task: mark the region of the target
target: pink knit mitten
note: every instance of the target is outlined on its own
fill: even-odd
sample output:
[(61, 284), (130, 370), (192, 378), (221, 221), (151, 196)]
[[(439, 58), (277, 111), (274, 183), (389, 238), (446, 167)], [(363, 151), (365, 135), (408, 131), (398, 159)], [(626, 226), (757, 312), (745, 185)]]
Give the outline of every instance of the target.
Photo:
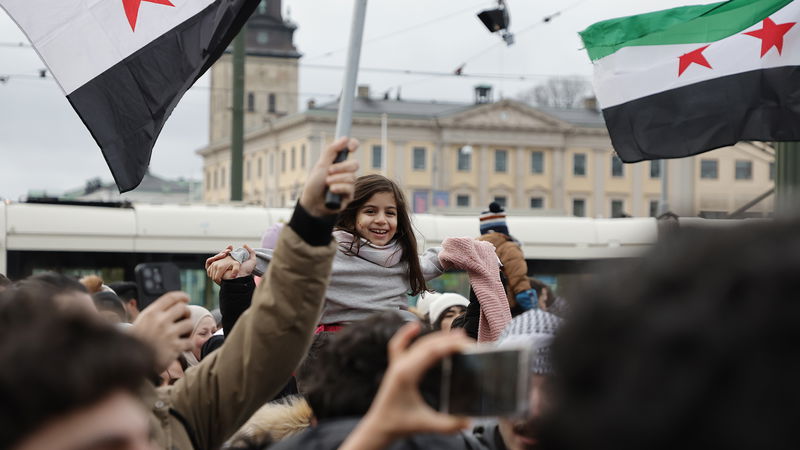
[(467, 271), (473, 289), (481, 306), (478, 342), (494, 341), (499, 338), (504, 328), (511, 320), (509, 305), (500, 277), (500, 272), (494, 246), (488, 242), (478, 241), (471, 238), (446, 238), (442, 245), (442, 251), (439, 255), (439, 259), (445, 268), (455, 268)]

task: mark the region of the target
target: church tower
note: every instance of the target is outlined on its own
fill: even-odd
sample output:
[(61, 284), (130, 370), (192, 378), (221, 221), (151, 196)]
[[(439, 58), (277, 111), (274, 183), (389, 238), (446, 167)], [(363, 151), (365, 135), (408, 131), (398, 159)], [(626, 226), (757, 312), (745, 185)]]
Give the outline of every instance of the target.
[[(244, 119), (245, 132), (261, 127), (271, 119), (298, 112), (298, 61), (301, 55), (294, 46), (293, 34), (297, 26), (282, 17), (282, 0), (262, 0), (246, 26), (245, 96), (244, 101), (245, 121)], [(210, 144), (230, 138), (232, 99), (232, 52), (226, 52), (211, 69), (210, 118)]]

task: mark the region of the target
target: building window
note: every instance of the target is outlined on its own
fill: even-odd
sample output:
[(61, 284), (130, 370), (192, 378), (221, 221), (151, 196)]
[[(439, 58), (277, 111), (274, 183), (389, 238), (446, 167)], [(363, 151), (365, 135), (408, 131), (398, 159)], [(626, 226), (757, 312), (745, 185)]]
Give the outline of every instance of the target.
[(586, 154), (582, 153), (577, 153), (573, 155), (573, 175), (578, 176), (586, 176)]
[(457, 170), (460, 171), (467, 172), (471, 171), (471, 148), (465, 146), (458, 149)]
[(305, 169), (306, 165), (306, 148), (305, 144), (302, 144), (301, 147), (301, 168)]
[(495, 196), (493, 201), (497, 203), (504, 209), (508, 208), (507, 207), (507, 197), (505, 196)]
[(533, 151), (531, 154), (531, 174), (544, 174), (544, 156), (543, 152), (539, 151)]
[(611, 173), (612, 177), (624, 177), (624, 167), (622, 162), (618, 156), (615, 153), (611, 158)]
[(700, 175), (702, 179), (718, 179), (718, 161), (714, 159), (701, 159), (701, 173)]
[(262, 178), (262, 174), (263, 158), (261, 157), (258, 158), (257, 167), (257, 176), (259, 179)]
[(257, 39), (257, 43), (263, 45), (268, 43), (269, 39), (269, 37), (268, 32), (264, 31), (258, 31), (256, 39)]
[(541, 197), (531, 197), (530, 200), (530, 208), (533, 209), (542, 209), (544, 206), (544, 199)]
[(285, 150), (281, 152), (281, 173), (284, 173), (286, 170), (286, 152)]
[(292, 147), (291, 150), (291, 170), (295, 170), (296, 166), (296, 151), (295, 147)]
[(267, 10), (267, 0), (261, 0), (260, 4), (259, 2), (258, 10), (259, 14), (266, 14)]
[(372, 169), (380, 169), (383, 167), (382, 156), (382, 145), (372, 145)]
[(611, 218), (618, 218), (624, 216), (624, 200), (611, 200)]
[(254, 112), (255, 110), (255, 97), (253, 93), (249, 92), (247, 95), (247, 111), (250, 112)]
[(776, 167), (775, 162), (770, 162), (769, 165), (769, 180), (773, 180), (775, 179), (776, 171)]
[(735, 165), (735, 179), (740, 180), (748, 180), (752, 179), (752, 161), (746, 160), (736, 160)]
[(211, 176), (212, 174), (212, 185), (214, 190), (216, 190), (218, 187), (218, 182), (217, 171), (215, 170), (213, 170)]
[(465, 208), (470, 206), (470, 196), (468, 195), (457, 195), (456, 198), (456, 206), (459, 207), (463, 207)]
[(271, 113), (275, 113), (276, 111), (276, 97), (274, 93), (270, 93), (268, 96), (268, 112)]
[(505, 150), (495, 150), (495, 172), (499, 173), (503, 173), (507, 172), (507, 160), (508, 152)]
[(662, 161), (660, 160), (651, 160), (650, 163), (650, 178), (656, 179), (661, 177), (661, 169)]
[(250, 181), (251, 179), (251, 160), (248, 160), (246, 161), (245, 172), (246, 181)]
[(651, 200), (649, 203), (649, 216), (652, 217), (657, 217), (659, 208), (659, 201), (657, 200)]
[(586, 212), (585, 208), (586, 204), (584, 199), (573, 199), (572, 206), (572, 212), (573, 216), (580, 217), (585, 217)]
[(225, 167), (221, 167), (220, 170), (220, 185), (221, 189), (226, 187), (226, 183), (227, 173), (225, 169)]
[(422, 147), (413, 147), (413, 170), (419, 170), (421, 171), (426, 169), (426, 148)]
[(271, 175), (275, 174), (274, 173), (274, 155), (271, 151), (268, 156), (268, 173)]

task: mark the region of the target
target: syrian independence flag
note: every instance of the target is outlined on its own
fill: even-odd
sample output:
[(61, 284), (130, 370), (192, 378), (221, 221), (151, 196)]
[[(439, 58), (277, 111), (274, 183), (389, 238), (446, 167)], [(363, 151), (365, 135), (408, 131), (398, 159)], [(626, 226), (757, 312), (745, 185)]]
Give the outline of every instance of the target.
[(139, 185), (147, 169), (155, 142), (165, 122), (183, 95), (223, 52), (258, 5), (259, 0), (0, 0), (0, 4), (18, 24), (35, 48), (100, 147), (120, 191), (125, 193)]
[(635, 162), (640, 160), (683, 157), (734, 144), (741, 140), (777, 141), (800, 140), (800, 24), (800, 1), (772, 0), (733, 0), (714, 4), (683, 7), (595, 23), (580, 34), (595, 68), (595, 90), (616, 152), (624, 162)]

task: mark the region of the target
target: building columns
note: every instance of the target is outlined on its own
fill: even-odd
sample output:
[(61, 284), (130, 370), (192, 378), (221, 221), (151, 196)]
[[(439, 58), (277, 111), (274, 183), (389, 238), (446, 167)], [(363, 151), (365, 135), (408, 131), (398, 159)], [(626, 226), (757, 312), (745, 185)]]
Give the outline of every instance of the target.
[(405, 179), (404, 178), (404, 174), (407, 167), (408, 161), (406, 157), (406, 147), (407, 143), (404, 141), (393, 141), (394, 151), (394, 155), (395, 161), (391, 175), (390, 175), (401, 188), (404, 188)]
[(525, 159), (526, 152), (524, 147), (520, 146), (516, 148), (515, 157), (514, 177), (515, 197), (513, 204), (515, 208), (520, 209), (526, 208), (525, 195), (525, 180), (526, 168)]
[(606, 166), (605, 162), (609, 159), (608, 151), (605, 149), (594, 149), (593, 153), (594, 159), (593, 181), (594, 187), (594, 212), (593, 217), (601, 217), (605, 216), (605, 207), (606, 199), (605, 186)]
[(551, 194), (552, 203), (547, 206), (551, 209), (565, 213), (568, 211), (565, 201), (565, 190), (564, 181), (567, 175), (565, 166), (566, 148), (554, 148), (552, 152), (552, 159), (553, 159), (551, 175), (551, 185), (552, 189)]
[(479, 203), (482, 208), (489, 204), (489, 180), (488, 180), (491, 167), (490, 166), (489, 149), (487, 145), (482, 145), (480, 149), (480, 154), (478, 167), (479, 175), (478, 193)]
[(643, 190), (643, 174), (644, 170), (648, 170), (649, 166), (646, 164), (628, 165), (628, 167), (632, 170), (632, 192), (630, 209), (629, 210), (631, 215), (635, 217), (645, 216), (649, 215), (649, 203), (647, 208), (646, 215), (642, 211), (644, 203)]

